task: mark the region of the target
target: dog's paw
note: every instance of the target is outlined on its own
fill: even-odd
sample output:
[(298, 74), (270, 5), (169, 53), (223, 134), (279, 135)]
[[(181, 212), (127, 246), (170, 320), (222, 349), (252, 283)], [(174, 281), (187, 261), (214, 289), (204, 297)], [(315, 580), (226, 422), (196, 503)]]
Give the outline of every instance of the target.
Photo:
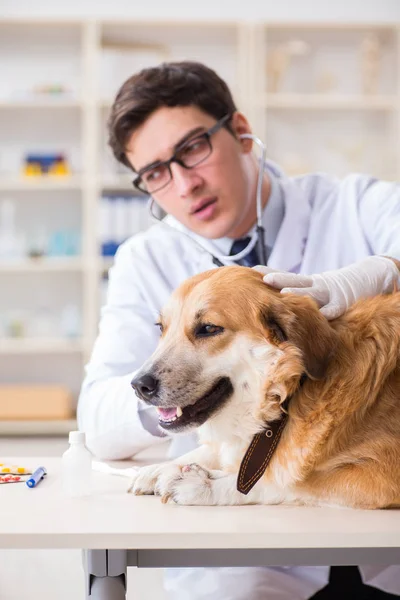
[(153, 464), (155, 465), (150, 465), (140, 468), (133, 478), (132, 477), (131, 483), (127, 491), (135, 495), (153, 495), (155, 492), (155, 485), (160, 472), (163, 465), (159, 464)]
[(177, 465), (169, 463), (160, 463), (162, 464), (157, 464), (145, 466), (139, 469), (137, 473), (131, 481), (131, 483), (127, 491), (136, 495), (159, 495), (160, 491), (158, 485), (158, 480), (163, 473), (168, 474), (171, 476), (177, 476), (180, 472), (182, 468)]
[(170, 499), (177, 504), (184, 505), (207, 505), (211, 504), (212, 491), (211, 487), (213, 478), (210, 472), (197, 464), (194, 463), (182, 466), (180, 474), (166, 473), (161, 475), (158, 481), (157, 485), (163, 503), (166, 503)]

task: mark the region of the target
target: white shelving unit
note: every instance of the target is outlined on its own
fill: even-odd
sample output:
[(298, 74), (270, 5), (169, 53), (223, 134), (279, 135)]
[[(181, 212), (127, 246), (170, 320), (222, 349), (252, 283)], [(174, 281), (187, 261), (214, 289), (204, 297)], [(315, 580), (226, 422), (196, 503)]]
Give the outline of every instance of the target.
[[(31, 301), (37, 301), (38, 289), (46, 296), (49, 305), (60, 303), (60, 285), (73, 288), (82, 314), (81, 334), (72, 340), (59, 337), (0, 337), (0, 382), (26, 383), (30, 378), (45, 383), (50, 378), (54, 383), (54, 371), (58, 371), (59, 383), (69, 384), (76, 398), (83, 376), (83, 367), (89, 357), (97, 331), (100, 299), (100, 284), (103, 273), (112, 265), (112, 258), (100, 256), (98, 236), (98, 212), (100, 196), (108, 193), (137, 195), (132, 188), (132, 175), (116, 165), (106, 145), (105, 124), (115, 93), (124, 80), (137, 69), (168, 59), (174, 60), (192, 59), (205, 61), (225, 76), (235, 92), (240, 107), (245, 110), (242, 94), (247, 56), (247, 29), (237, 23), (161, 23), (130, 21), (0, 21), (0, 71), (2, 79), (11, 83), (8, 91), (0, 82), (0, 127), (5, 133), (0, 144), (0, 200), (11, 197), (14, 201), (20, 224), (32, 229), (32, 222), (51, 220), (50, 225), (60, 225), (59, 215), (79, 228), (81, 241), (80, 256), (27, 258), (0, 260), (0, 288), (7, 287), (7, 297), (0, 302), (0, 308), (15, 307), (24, 294), (23, 308), (27, 308), (31, 286), (36, 286)], [(71, 162), (72, 175), (65, 177), (27, 178), (20, 175), (23, 151), (49, 149), (66, 152)], [(43, 434), (68, 431), (61, 423), (11, 423), (0, 424), (0, 433)], [(34, 85), (59, 82), (69, 89), (68, 95), (56, 97), (31, 94), (29, 90)]]
[(69, 191), (82, 189), (82, 179), (78, 176), (73, 176), (62, 178), (50, 176), (36, 179), (32, 178), (26, 178), (16, 175), (1, 175), (0, 186), (0, 192), (2, 193), (12, 191), (50, 191), (65, 190)]
[[(79, 230), (80, 253), (75, 256), (0, 260), (0, 314), (10, 307), (27, 309), (36, 304), (60, 310), (66, 299), (79, 305), (82, 317), (79, 334), (72, 340), (57, 336), (8, 338), (0, 335), (0, 382), (57, 382), (68, 384), (76, 398), (97, 331), (102, 273), (112, 264), (112, 258), (100, 257), (98, 237), (98, 208), (102, 193), (133, 194), (132, 175), (115, 163), (106, 144), (106, 121), (114, 95), (124, 80), (139, 68), (167, 60), (193, 59), (202, 61), (216, 69), (231, 86), (238, 106), (249, 118), (255, 132), (267, 142), (269, 155), (291, 173), (321, 169), (339, 175), (362, 168), (375, 175), (390, 178), (400, 177), (400, 22), (386, 25), (339, 25), (296, 23), (122, 21), (104, 20), (45, 21), (0, 20), (0, 200), (12, 197), (16, 206), (18, 225), (30, 234), (42, 224), (54, 229), (65, 225)], [(27, 178), (21, 175), (21, 162), (24, 151), (50, 150), (66, 152), (71, 164), (71, 176)], [(360, 46), (368, 36), (375, 36), (379, 46), (379, 79), (375, 93), (364, 94), (360, 81)], [(281, 77), (276, 85), (271, 84), (271, 58), (289, 43), (292, 53), (288, 62), (284, 55)], [(61, 82), (69, 93), (57, 97), (31, 93), (32, 86)], [(43, 425), (21, 425), (21, 433), (52, 430), (51, 422)], [(54, 432), (64, 431), (62, 424), (53, 424)], [(19, 430), (14, 423), (10, 430)]]
[(261, 98), (260, 105), (266, 109), (318, 110), (348, 110), (371, 111), (392, 111), (397, 109), (398, 100), (395, 95), (390, 96), (378, 95), (370, 98), (360, 95), (344, 95), (336, 94), (333, 96), (327, 96), (320, 94), (308, 94), (304, 98), (305, 94), (285, 93), (267, 94)]
[(14, 99), (16, 100), (0, 101), (0, 110), (8, 110), (12, 111), (21, 109), (30, 110), (38, 110), (57, 109), (61, 110), (68, 109), (82, 109), (83, 105), (81, 102), (61, 99), (54, 99), (24, 100)]
[(85, 264), (82, 258), (79, 257), (67, 258), (42, 258), (30, 259), (30, 258), (11, 260), (0, 260), (0, 272), (5, 273), (29, 273), (52, 272), (78, 272), (85, 269)]
[(82, 353), (85, 349), (85, 344), (83, 339), (76, 339), (72, 340), (52, 338), (30, 338), (26, 337), (21, 339), (6, 339), (0, 340), (0, 354), (16, 355), (29, 354), (37, 355), (42, 354), (49, 354), (58, 353), (62, 354), (75, 353)]
[(14, 437), (25, 436), (47, 436), (52, 437), (58, 435), (67, 436), (70, 431), (76, 430), (77, 424), (75, 419), (68, 419), (64, 420), (32, 421), (0, 421), (0, 436)]
[(262, 23), (254, 26), (251, 36), (252, 90), (250, 101), (257, 131), (268, 143), (269, 155), (289, 173), (295, 175), (303, 172), (324, 170), (343, 177), (348, 172), (367, 172), (385, 179), (400, 179), (400, 22), (390, 24), (290, 23)]

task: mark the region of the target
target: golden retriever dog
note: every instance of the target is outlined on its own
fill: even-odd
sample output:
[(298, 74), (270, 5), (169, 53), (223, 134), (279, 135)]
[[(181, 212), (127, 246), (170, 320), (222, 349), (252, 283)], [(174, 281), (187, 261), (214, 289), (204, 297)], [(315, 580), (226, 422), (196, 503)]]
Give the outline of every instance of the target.
[[(161, 339), (156, 351), (135, 375), (132, 385), (138, 396), (158, 410), (160, 427), (171, 435), (197, 429), (200, 444), (197, 449), (173, 461), (141, 468), (133, 480), (129, 491), (135, 494), (155, 494), (183, 505), (222, 505), (291, 503), (313, 505), (331, 505), (372, 509), (400, 505), (400, 292), (359, 301), (342, 316), (329, 323), (312, 299), (278, 292), (265, 284), (260, 273), (246, 267), (235, 266), (214, 269), (188, 279), (173, 294), (160, 315)], [(273, 447), (263, 448), (267, 437), (274, 437)], [(253, 453), (258, 442), (258, 458)]]

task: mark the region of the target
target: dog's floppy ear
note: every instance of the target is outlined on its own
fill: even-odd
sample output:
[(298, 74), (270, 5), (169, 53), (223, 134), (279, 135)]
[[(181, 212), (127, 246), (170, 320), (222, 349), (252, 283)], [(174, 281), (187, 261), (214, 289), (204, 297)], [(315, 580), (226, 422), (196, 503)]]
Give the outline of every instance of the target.
[(319, 311), (312, 300), (304, 297), (286, 296), (284, 306), (271, 306), (261, 309), (261, 316), (263, 324), (268, 330), (276, 343), (289, 342), (301, 350), (306, 374), (313, 379), (322, 379), (327, 369), (330, 358), (334, 352), (337, 344), (337, 336), (327, 320)]

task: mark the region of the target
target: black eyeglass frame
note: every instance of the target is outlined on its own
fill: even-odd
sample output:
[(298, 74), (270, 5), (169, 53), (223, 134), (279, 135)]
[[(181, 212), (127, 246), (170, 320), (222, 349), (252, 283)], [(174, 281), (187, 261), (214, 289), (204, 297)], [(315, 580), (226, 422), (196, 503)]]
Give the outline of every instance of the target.
[[(167, 161), (160, 161), (138, 172), (137, 177), (132, 182), (133, 186), (140, 191), (146, 194), (151, 194), (161, 190), (169, 184), (173, 178), (171, 167), (170, 165), (175, 162), (186, 169), (194, 168), (208, 158), (211, 154), (213, 150), (210, 139), (212, 135), (216, 133), (228, 122), (232, 115), (231, 114), (227, 114), (219, 120), (209, 129), (203, 133), (196, 135), (182, 143), (182, 144)], [(209, 153), (194, 164), (189, 166), (180, 158), (177, 155), (185, 149), (185, 146), (199, 139), (204, 139), (207, 141), (209, 148)], [(161, 166), (165, 166), (169, 173), (170, 177), (168, 181), (158, 188), (154, 189), (150, 192), (145, 187), (141, 187), (142, 176), (148, 171), (149, 171)]]

